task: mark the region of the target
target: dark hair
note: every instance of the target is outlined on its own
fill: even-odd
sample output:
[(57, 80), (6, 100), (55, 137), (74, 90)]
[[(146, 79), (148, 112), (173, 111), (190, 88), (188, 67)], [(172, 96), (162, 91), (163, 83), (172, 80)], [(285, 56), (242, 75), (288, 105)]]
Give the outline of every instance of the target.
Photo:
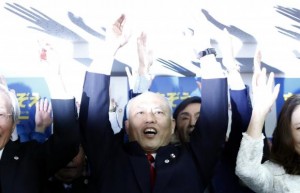
[(291, 121), (292, 114), (297, 106), (300, 105), (300, 94), (295, 94), (288, 98), (284, 104), (280, 112), (275, 129), (273, 133), (272, 146), (271, 151), (270, 160), (283, 166), (285, 170), (288, 174), (299, 175), (300, 173), (300, 158), (299, 154), (295, 151), (294, 141), (292, 136)]
[(173, 118), (176, 120), (178, 116), (179, 113), (189, 105), (193, 103), (200, 103), (201, 105), (202, 100), (201, 102), (201, 97), (197, 96), (193, 96), (191, 97), (190, 97), (182, 101), (175, 109), (173, 113)]

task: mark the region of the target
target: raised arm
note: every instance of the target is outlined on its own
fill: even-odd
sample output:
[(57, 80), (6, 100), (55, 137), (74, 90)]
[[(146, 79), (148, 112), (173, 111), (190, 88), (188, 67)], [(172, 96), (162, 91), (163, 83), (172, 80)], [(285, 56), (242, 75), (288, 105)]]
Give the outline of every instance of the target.
[(236, 158), (242, 136), (242, 132), (245, 132), (249, 124), (252, 110), (252, 106), (248, 87), (246, 87), (242, 77), (240, 73), (240, 67), (234, 56), (234, 49), (231, 36), (228, 32), (226, 28), (224, 28), (219, 44), (221, 49), (222, 55), (222, 62), (226, 69), (228, 74), (228, 81), (230, 98), (231, 110), (231, 118), (230, 133), (224, 149), (223, 156), (230, 160), (230, 162), (234, 167), (232, 172), (234, 173)]
[(127, 75), (130, 90), (129, 91), (129, 98), (132, 98), (139, 94), (149, 90), (151, 84), (154, 77), (150, 72), (150, 67), (152, 66), (153, 62), (153, 53), (152, 49), (150, 49), (148, 44), (147, 41), (147, 34), (143, 31), (137, 39), (138, 66), (134, 65), (132, 67), (130, 71), (129, 66), (125, 68)]
[[(209, 54), (199, 59), (202, 77), (201, 82), (201, 96), (202, 100), (200, 114), (194, 130), (191, 134), (191, 146), (198, 160), (200, 168), (202, 171), (204, 180), (207, 184), (210, 183), (217, 160), (221, 149), (225, 141), (228, 122), (228, 95), (227, 80), (221, 65), (216, 59), (215, 54)], [(195, 31), (195, 37), (199, 43), (199, 47), (195, 53), (199, 53), (212, 47), (211, 46), (209, 37), (204, 35), (208, 33), (198, 34)]]
[(215, 170), (214, 177), (213, 177), (211, 190), (216, 193), (221, 192), (240, 192), (240, 183), (238, 178), (235, 174), (236, 159), (242, 137), (242, 132), (245, 132), (249, 123), (252, 111), (252, 107), (248, 87), (245, 86), (243, 79), (240, 73), (240, 67), (234, 56), (234, 48), (232, 42), (232, 37), (225, 28), (221, 37), (218, 41), (222, 54), (222, 62), (227, 72), (229, 89), (230, 99), (231, 115), (230, 132), (221, 155), (219, 162)]
[(262, 69), (255, 67), (255, 69), (252, 80), (253, 96), (253, 107), (251, 119), (246, 133), (244, 133), (240, 148), (237, 156), (236, 173), (239, 177), (248, 187), (257, 192), (268, 192), (272, 190), (273, 184), (273, 177), (271, 173), (265, 166), (261, 164), (263, 153), (263, 139), (264, 137), (262, 133), (263, 128), (266, 117), (276, 99), (278, 95), (279, 89), (279, 85), (274, 86), (274, 74), (270, 73), (269, 77), (267, 76), (265, 67)]
[(273, 89), (274, 81), (274, 74), (275, 73), (271, 72), (268, 78), (267, 76), (265, 67), (261, 70), (259, 69), (255, 71), (253, 77), (252, 81), (253, 97), (253, 109), (250, 123), (247, 130), (247, 134), (253, 138), (256, 139), (261, 138), (263, 125), (267, 115), (269, 112), (273, 104), (277, 98), (279, 91), (279, 86), (281, 86), (277, 84)]
[[(77, 154), (80, 141), (79, 136), (79, 127), (77, 120), (76, 111), (75, 100), (73, 96), (69, 94), (64, 84), (63, 78), (60, 72), (60, 63), (52, 63), (50, 59), (50, 61), (45, 67), (45, 77), (50, 92), (51, 98), (51, 103), (53, 111), (53, 133), (46, 142), (41, 144), (39, 149), (36, 153), (44, 156), (38, 156), (42, 158), (40, 161), (45, 164), (48, 175), (51, 175), (56, 171), (64, 166)], [(42, 105), (39, 110), (47, 114), (50, 109), (48, 105)], [(53, 50), (48, 50), (49, 53)]]
[(108, 27), (106, 31), (106, 39), (103, 44), (103, 49), (99, 50), (99, 55), (94, 59), (85, 76), (79, 116), (80, 125), (83, 139), (82, 143), (91, 164), (91, 170), (96, 173), (100, 173), (99, 168), (104, 166), (105, 158), (109, 152), (114, 134), (109, 121), (109, 109), (110, 99), (109, 94), (110, 76), (115, 54), (121, 47), (125, 45), (129, 37), (125, 32), (126, 27), (125, 23), (126, 19), (125, 15), (121, 15), (114, 23), (113, 25)]

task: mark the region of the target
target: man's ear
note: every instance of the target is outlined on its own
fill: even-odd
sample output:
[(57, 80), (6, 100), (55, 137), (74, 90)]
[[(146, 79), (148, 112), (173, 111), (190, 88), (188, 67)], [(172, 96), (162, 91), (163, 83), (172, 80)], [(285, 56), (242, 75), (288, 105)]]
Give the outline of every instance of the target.
[(171, 125), (171, 129), (172, 129), (171, 133), (174, 134), (174, 130), (175, 130), (176, 123), (175, 119), (172, 118)]

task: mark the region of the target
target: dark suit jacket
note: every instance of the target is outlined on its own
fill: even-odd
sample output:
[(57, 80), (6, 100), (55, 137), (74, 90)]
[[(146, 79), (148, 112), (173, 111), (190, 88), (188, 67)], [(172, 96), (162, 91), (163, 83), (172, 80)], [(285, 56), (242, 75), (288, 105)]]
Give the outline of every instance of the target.
[(2, 193), (37, 193), (41, 191), (41, 187), (50, 175), (67, 164), (77, 153), (79, 145), (79, 130), (76, 118), (75, 104), (74, 100), (68, 100), (64, 101), (60, 100), (52, 100), (54, 125), (54, 134), (44, 143), (39, 143), (35, 141), (20, 143), (20, 141), (9, 141), (6, 145), (3, 152), (0, 163), (0, 173)]
[(64, 186), (63, 182), (58, 179), (54, 177), (49, 179), (46, 184), (45, 188), (43, 191), (43, 193), (87, 193), (88, 177), (82, 176), (74, 180), (69, 184), (67, 185), (71, 186), (68, 188)]
[[(238, 177), (235, 173), (236, 161), (237, 155), (239, 150), (240, 144), (242, 137), (242, 133), (246, 131), (251, 118), (252, 112), (252, 106), (250, 97), (248, 87), (243, 90), (230, 90), (230, 97), (232, 114), (231, 131), (228, 140), (225, 144), (219, 163), (217, 164), (215, 173), (212, 182), (211, 193), (253, 193), (253, 191), (241, 183)], [(264, 156), (269, 154), (267, 145), (265, 145), (264, 152)]]
[[(121, 192), (136, 193), (150, 193), (150, 167), (144, 152), (137, 142), (124, 143), (122, 133), (114, 135), (110, 125), (108, 114), (109, 104), (109, 76), (87, 72), (85, 79), (82, 98), (79, 118), (84, 139), (83, 144), (91, 166), (90, 192), (117, 193)], [(157, 175), (155, 185), (153, 192), (166, 193), (203, 192), (211, 179), (214, 167), (218, 157), (219, 151), (225, 140), (228, 121), (228, 110), (227, 83), (226, 79), (211, 79), (209, 80), (202, 80), (202, 104), (200, 117), (196, 124), (196, 128), (191, 136), (191, 142), (183, 145), (168, 145), (158, 149), (155, 161), (155, 166)]]

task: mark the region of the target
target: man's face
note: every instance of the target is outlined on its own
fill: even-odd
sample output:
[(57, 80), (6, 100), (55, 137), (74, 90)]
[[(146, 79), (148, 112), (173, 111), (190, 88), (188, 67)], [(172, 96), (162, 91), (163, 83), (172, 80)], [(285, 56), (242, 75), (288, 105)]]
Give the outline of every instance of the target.
[(293, 114), (292, 112), (291, 123), (291, 132), (294, 142), (296, 152), (300, 155), (300, 118), (299, 120), (300, 114), (300, 105), (298, 105), (294, 110)]
[(184, 109), (180, 112), (179, 113), (176, 120), (176, 130), (178, 136), (179, 134), (181, 140), (185, 141), (183, 142), (188, 142), (190, 138), (190, 133), (194, 130), (195, 124), (200, 114), (201, 103), (191, 103)]
[(148, 93), (137, 96), (132, 102), (130, 106), (128, 120), (125, 122), (126, 130), (129, 136), (129, 141), (136, 141), (140, 144), (144, 151), (149, 153), (154, 152), (160, 147), (166, 145), (170, 143), (171, 137), (174, 131), (175, 123), (171, 115), (171, 111), (167, 102), (163, 97), (158, 94), (152, 93)]
[(4, 147), (7, 143), (8, 142), (15, 127), (12, 117), (10, 98), (5, 94), (0, 92), (0, 149), (4, 148)]

